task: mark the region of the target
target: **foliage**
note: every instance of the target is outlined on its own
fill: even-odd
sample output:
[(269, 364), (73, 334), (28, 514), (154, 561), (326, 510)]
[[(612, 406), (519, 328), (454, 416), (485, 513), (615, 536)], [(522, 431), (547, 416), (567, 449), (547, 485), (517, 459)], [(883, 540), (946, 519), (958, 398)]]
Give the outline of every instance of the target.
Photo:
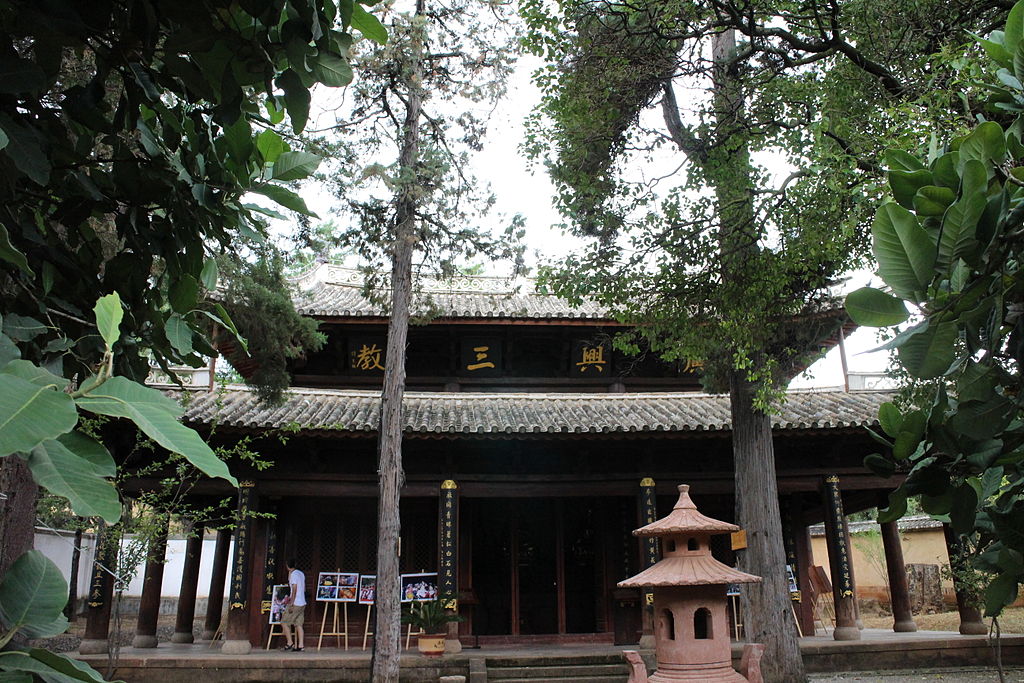
[(223, 294), (225, 306), (239, 331), (248, 341), (248, 351), (236, 344), (224, 345), (231, 349), (226, 358), (237, 369), (250, 368), (248, 381), (254, 385), (261, 402), (279, 402), (290, 383), (290, 375), (286, 367), (287, 361), (320, 349), (326, 341), (325, 336), (317, 331), (317, 322), (296, 312), (291, 295), (291, 288), (282, 274), (283, 266), (281, 255), (272, 247), (264, 246), (252, 260), (223, 258), (227, 286)]
[(420, 629), (427, 634), (436, 634), (444, 632), (446, 624), (464, 621), (463, 617), (454, 612), (445, 609), (440, 600), (413, 602), (410, 606), (408, 611), (402, 614), (401, 622)]
[(1024, 573), (1024, 540), (1019, 531), (1024, 520), (1024, 423), (1021, 419), (1021, 363), (1024, 359), (1024, 275), (1018, 267), (1024, 248), (1024, 143), (1024, 86), (1024, 3), (1011, 9), (1004, 31), (995, 31), (980, 41), (995, 70), (982, 85), (988, 95), (986, 117), (968, 133), (932, 150), (925, 161), (898, 149), (886, 156), (892, 199), (877, 211), (872, 230), (879, 273), (889, 290), (861, 289), (846, 299), (851, 316), (863, 325), (908, 325), (883, 347), (896, 349), (900, 366), (912, 379), (932, 384), (927, 406), (883, 404), (878, 415), (882, 433), (874, 435), (885, 451), (868, 457), (864, 463), (879, 474), (906, 472), (906, 481), (890, 495), (890, 506), (879, 513), (879, 521), (896, 519), (905, 513), (907, 496), (920, 494), (923, 510), (946, 521), (973, 548), (974, 566), (994, 576), (984, 594), (986, 614), (993, 617), (1014, 600)]

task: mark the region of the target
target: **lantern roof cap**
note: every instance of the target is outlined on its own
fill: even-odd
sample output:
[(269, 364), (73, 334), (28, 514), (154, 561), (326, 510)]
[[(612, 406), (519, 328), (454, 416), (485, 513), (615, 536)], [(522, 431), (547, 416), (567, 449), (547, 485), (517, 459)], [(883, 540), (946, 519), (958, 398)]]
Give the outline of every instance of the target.
[(679, 498), (669, 515), (634, 531), (634, 536), (647, 537), (659, 537), (678, 534), (700, 534), (715, 535), (738, 531), (739, 527), (734, 524), (710, 518), (699, 512), (689, 495), (689, 485), (683, 484), (678, 486)]
[(760, 577), (737, 570), (724, 564), (713, 558), (709, 553), (705, 555), (675, 556), (666, 557), (642, 572), (617, 584), (621, 588), (735, 584), (761, 582)]

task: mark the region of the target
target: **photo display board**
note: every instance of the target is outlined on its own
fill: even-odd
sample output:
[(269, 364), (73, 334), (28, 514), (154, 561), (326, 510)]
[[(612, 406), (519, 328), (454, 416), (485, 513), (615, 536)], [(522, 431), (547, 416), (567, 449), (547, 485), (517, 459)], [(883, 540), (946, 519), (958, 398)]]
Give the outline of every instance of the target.
[(290, 586), (286, 584), (280, 584), (272, 586), (272, 594), (271, 605), (269, 613), (269, 625), (281, 624), (281, 620), (285, 606), (285, 599), (287, 599), (290, 593)]
[(359, 573), (333, 572), (320, 572), (317, 583), (316, 600), (327, 602), (355, 602), (359, 579)]
[(406, 574), (401, 575), (401, 602), (433, 601), (439, 597), (438, 584), (438, 573), (428, 573)]
[(358, 604), (371, 605), (375, 603), (376, 583), (376, 575), (360, 575), (358, 594)]

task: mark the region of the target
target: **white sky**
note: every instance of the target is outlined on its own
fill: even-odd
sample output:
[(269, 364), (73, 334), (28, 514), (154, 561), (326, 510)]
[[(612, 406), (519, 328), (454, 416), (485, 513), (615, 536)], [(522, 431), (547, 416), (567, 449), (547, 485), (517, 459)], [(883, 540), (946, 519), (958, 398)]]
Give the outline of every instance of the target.
[[(538, 61), (527, 57), (522, 59), (515, 75), (510, 81), (508, 94), (492, 117), (484, 150), (476, 155), (474, 164), (478, 177), (491, 184), (497, 200), (493, 213), (495, 225), (505, 224), (499, 217), (521, 214), (525, 219), (528, 266), (533, 267), (544, 261), (567, 255), (583, 243), (555, 227), (561, 219), (552, 205), (553, 188), (542, 168), (531, 173), (525, 158), (519, 151), (524, 135), (523, 119), (540, 100), (540, 93), (528, 76)], [(864, 353), (878, 346), (875, 329), (863, 327), (846, 339), (847, 364), (850, 372), (882, 372), (887, 364), (886, 352)], [(790, 384), (792, 388), (839, 387), (843, 385), (840, 351), (837, 347)], [(333, 196), (312, 184), (308, 184), (300, 191), (308, 206), (324, 220), (332, 218)], [(340, 93), (335, 90), (329, 94), (318, 89), (313, 100), (314, 117), (319, 103), (329, 101), (336, 106)], [(858, 273), (852, 278), (848, 287), (850, 291), (867, 283), (871, 278), (871, 273)], [(310, 128), (329, 124), (322, 113), (318, 120), (311, 121)], [(326, 104), (319, 104), (322, 112)]]

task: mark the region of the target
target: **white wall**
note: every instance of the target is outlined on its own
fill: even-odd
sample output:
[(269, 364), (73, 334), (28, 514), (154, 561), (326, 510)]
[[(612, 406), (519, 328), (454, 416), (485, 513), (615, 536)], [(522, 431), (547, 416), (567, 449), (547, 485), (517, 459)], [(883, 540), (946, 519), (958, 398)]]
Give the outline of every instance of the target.
[[(69, 581), (74, 538), (74, 531), (54, 531), (37, 527), (35, 535), (35, 548), (39, 550), (60, 568), (66, 580)], [(186, 540), (181, 538), (171, 538), (168, 542), (161, 594), (164, 597), (178, 597), (185, 555)], [(88, 594), (94, 551), (94, 539), (92, 534), (83, 534), (78, 581), (78, 597), (84, 597)], [(208, 597), (216, 541), (214, 534), (204, 538), (197, 597), (201, 598)], [(141, 562), (136, 568), (135, 574), (124, 595), (130, 596), (141, 596), (145, 564)], [(229, 593), (229, 579), (225, 584), (224, 595)], [(229, 553), (228, 566), (230, 570), (233, 547)], [(122, 545), (129, 543), (127, 538)]]

